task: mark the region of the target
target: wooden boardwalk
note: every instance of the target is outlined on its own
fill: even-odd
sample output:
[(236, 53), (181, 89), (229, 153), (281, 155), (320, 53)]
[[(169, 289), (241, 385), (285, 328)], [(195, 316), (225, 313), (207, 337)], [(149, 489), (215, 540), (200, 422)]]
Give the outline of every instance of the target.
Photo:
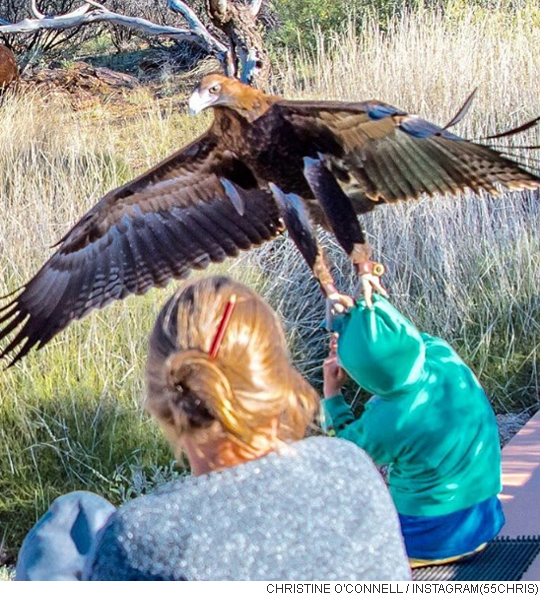
[[(509, 442), (503, 449), (502, 457), (503, 490), (500, 497), (504, 507), (506, 523), (500, 534), (514, 537), (522, 535), (540, 535), (540, 412), (537, 412)], [(521, 579), (527, 581), (540, 581), (540, 553)]]

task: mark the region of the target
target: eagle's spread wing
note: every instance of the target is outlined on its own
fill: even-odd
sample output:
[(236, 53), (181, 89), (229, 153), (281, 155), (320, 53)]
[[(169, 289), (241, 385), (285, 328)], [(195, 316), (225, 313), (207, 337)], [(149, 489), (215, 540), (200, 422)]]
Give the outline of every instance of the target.
[[(468, 188), (476, 192), (484, 190), (496, 195), (498, 185), (514, 190), (535, 189), (540, 185), (540, 180), (519, 164), (492, 147), (463, 139), (443, 128), (379, 101), (356, 103), (309, 102), (283, 101), (273, 107), (273, 111), (292, 125), (296, 136), (314, 147), (325, 156), (328, 166), (340, 181), (346, 191), (359, 198), (375, 202), (393, 202), (418, 198), (423, 194), (454, 194)], [(454, 125), (468, 107), (464, 106), (447, 127)]]
[(251, 171), (231, 153), (220, 148), (219, 140), (210, 132), (140, 177), (108, 194), (61, 240), (55, 253), (11, 302), (0, 309), (0, 340), (16, 331), (9, 345), (0, 354), (1, 358), (16, 351), (12, 364), (36, 346), (41, 347), (73, 320), (81, 318), (91, 310), (132, 293), (141, 294), (154, 286), (164, 286), (169, 279), (185, 277), (192, 268), (204, 268), (211, 262), (223, 261), (227, 257), (236, 256), (239, 251), (273, 238), (281, 229), (278, 207), (270, 193), (259, 189)]

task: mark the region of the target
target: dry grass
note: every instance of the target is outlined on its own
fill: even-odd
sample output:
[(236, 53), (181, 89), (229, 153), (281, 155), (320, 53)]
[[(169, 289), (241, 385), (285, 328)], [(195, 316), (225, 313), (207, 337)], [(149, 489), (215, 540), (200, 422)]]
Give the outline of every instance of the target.
[[(171, 293), (172, 287), (112, 306), (74, 325), (19, 366), (0, 375), (0, 534), (11, 548), (56, 495), (78, 488), (90, 488), (118, 503), (163, 476), (156, 466), (169, 464), (169, 453), (158, 432), (140, 410), (146, 338), (162, 301)], [(388, 265), (387, 283), (395, 302), (421, 326), (452, 341), (479, 374), (500, 410), (531, 407), (538, 399), (536, 363), (539, 342), (537, 285), (540, 273), (540, 209), (536, 196), (510, 195), (500, 199), (440, 199), (381, 209), (365, 221), (377, 257)], [(289, 97), (365, 98), (375, 96), (438, 121), (446, 121), (474, 86), (480, 84), (480, 94), (461, 133), (479, 135), (499, 127), (507, 127), (540, 113), (538, 31), (516, 13), (508, 16), (463, 9), (458, 16), (424, 11), (394, 23), (386, 36), (369, 23), (358, 40), (349, 31), (329, 49), (321, 43), (318, 52), (291, 59), (279, 79)], [(10, 291), (30, 277), (51, 252), (49, 248), (100, 196), (181, 146), (203, 129), (208, 119), (192, 121), (165, 102), (158, 106), (142, 93), (133, 98), (127, 117), (111, 113), (106, 105), (89, 113), (73, 113), (61, 100), (30, 95), (7, 98), (0, 110), (0, 294)], [(319, 327), (323, 307), (317, 289), (290, 241), (282, 239), (221, 268), (261, 290), (283, 316), (297, 365), (317, 383), (326, 340)], [(348, 286), (351, 278), (331, 238), (323, 238), (336, 263), (339, 281)]]

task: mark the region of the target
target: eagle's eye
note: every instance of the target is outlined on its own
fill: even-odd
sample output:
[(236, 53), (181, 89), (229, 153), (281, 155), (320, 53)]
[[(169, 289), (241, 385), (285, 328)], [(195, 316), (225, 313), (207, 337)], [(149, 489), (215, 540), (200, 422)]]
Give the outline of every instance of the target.
[(219, 93), (220, 89), (220, 85), (218, 84), (216, 84), (209, 88), (209, 92), (212, 94), (216, 94)]

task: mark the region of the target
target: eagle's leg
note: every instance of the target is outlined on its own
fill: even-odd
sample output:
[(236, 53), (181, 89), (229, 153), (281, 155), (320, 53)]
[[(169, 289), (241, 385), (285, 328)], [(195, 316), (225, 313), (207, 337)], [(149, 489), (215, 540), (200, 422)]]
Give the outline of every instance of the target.
[(384, 272), (384, 267), (380, 264), (370, 260), (370, 249), (350, 200), (339, 185), (332, 173), (327, 169), (321, 160), (313, 159), (306, 157), (304, 161), (304, 175), (315, 197), (321, 205), (336, 238), (350, 258), (360, 279), (360, 283), (367, 306), (372, 306), (372, 295), (375, 290), (386, 297), (388, 295), (381, 284), (380, 278)]
[[(280, 207), (282, 217), (288, 232), (311, 269), (320, 286), (323, 293), (330, 303), (332, 311), (340, 313), (353, 306), (354, 302), (349, 296), (341, 294), (336, 288), (335, 283), (320, 246), (305, 207), (304, 203), (300, 197), (294, 194), (286, 194), (271, 182), (269, 186), (275, 199)], [(329, 319), (327, 315), (327, 325), (329, 325)]]

